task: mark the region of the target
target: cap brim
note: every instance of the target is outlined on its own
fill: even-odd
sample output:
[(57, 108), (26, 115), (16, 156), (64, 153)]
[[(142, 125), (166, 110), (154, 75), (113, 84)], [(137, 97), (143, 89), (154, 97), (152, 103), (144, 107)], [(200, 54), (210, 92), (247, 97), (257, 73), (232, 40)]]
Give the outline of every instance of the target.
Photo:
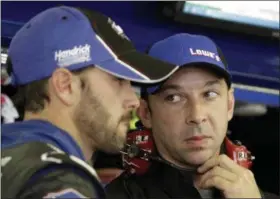
[(122, 55), (115, 59), (110, 60), (99, 63), (98, 67), (103, 70), (115, 76), (135, 82), (140, 83), (157, 83), (163, 81), (173, 74), (179, 67), (175, 65), (153, 58), (143, 53), (141, 53), (136, 51), (132, 51), (123, 55)]
[[(195, 64), (197, 68), (198, 67), (199, 67), (210, 70), (214, 73), (221, 77), (225, 78), (225, 80), (228, 86), (230, 87), (231, 83), (231, 76), (229, 72), (219, 66), (215, 64), (210, 62), (206, 62), (200, 61), (201, 62), (193, 61), (194, 62), (190, 62), (179, 67), (193, 67)], [(143, 88), (142, 93), (154, 94), (155, 93), (159, 90), (162, 84), (158, 84), (154, 85)]]
[(107, 60), (100, 63), (94, 63), (104, 70), (114, 75), (134, 82), (141, 83), (157, 83), (162, 81), (166, 79), (171, 75), (177, 70), (179, 66), (162, 61), (161, 61), (146, 54), (137, 51), (120, 26), (116, 24), (113, 20), (104, 15), (100, 13), (84, 9), (79, 9), (90, 21), (96, 37), (101, 42), (103, 46), (111, 55), (113, 59)]

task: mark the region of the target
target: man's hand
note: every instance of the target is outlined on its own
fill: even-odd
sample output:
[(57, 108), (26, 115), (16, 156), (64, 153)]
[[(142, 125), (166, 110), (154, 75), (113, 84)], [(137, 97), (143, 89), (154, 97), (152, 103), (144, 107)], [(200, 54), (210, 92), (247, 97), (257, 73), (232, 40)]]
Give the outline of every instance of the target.
[(226, 155), (222, 155), (214, 157), (208, 160), (205, 164), (198, 168), (198, 173), (200, 174), (195, 181), (197, 188), (205, 189), (209, 188), (214, 187), (222, 191), (225, 198), (261, 198), (261, 195), (255, 180), (253, 173), (249, 170), (237, 164)]

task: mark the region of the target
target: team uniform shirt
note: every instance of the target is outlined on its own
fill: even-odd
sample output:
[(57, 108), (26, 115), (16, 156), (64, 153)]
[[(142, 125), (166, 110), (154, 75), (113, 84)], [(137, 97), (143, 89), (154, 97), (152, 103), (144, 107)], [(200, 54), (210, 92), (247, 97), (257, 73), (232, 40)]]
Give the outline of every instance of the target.
[(2, 171), (1, 176), (2, 184), (1, 182), (2, 197), (5, 198), (104, 198), (105, 196), (101, 185), (94, 169), (87, 163), (83, 154), (80, 148), (74, 140), (70, 137), (68, 133), (46, 121), (38, 120), (31, 120), (27, 121), (19, 122), (7, 124), (2, 125), (1, 136), (2, 142), (1, 151), (2, 149), (1, 164)]

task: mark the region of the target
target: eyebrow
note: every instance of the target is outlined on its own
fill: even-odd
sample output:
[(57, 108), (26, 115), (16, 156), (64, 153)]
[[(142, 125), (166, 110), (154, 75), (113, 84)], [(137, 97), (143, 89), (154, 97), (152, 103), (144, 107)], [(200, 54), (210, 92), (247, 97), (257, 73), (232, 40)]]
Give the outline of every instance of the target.
[(216, 85), (221, 85), (221, 81), (217, 80), (214, 80), (206, 82), (206, 85), (205, 83), (204, 88), (207, 87), (213, 86)]
[[(184, 89), (180, 86), (175, 84), (171, 84), (167, 85), (163, 85), (163, 86), (159, 88), (158, 92), (155, 93), (162, 93), (166, 91), (167, 90), (180, 90)], [(217, 85), (221, 85), (221, 82), (218, 80), (212, 80), (207, 82), (206, 82), (204, 86), (203, 87), (203, 88)]]
[(182, 90), (182, 87), (178, 85), (172, 84), (168, 84), (170, 85), (164, 85), (161, 87), (159, 89), (157, 93), (161, 93), (167, 90)]

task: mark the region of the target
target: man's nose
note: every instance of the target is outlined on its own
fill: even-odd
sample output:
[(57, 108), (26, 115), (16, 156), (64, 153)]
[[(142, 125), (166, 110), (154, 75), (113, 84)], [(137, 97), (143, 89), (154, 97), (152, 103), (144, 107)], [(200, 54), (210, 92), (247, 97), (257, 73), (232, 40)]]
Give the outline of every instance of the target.
[(197, 125), (206, 122), (207, 120), (205, 111), (202, 105), (198, 103), (194, 103), (189, 107), (187, 108), (190, 110), (186, 111), (189, 113), (186, 116), (186, 123), (190, 125)]
[(126, 100), (125, 98), (124, 107), (127, 110), (134, 110), (138, 108), (140, 104), (140, 102), (139, 98), (136, 93), (135, 89), (130, 85), (132, 84), (129, 84), (127, 91)]

